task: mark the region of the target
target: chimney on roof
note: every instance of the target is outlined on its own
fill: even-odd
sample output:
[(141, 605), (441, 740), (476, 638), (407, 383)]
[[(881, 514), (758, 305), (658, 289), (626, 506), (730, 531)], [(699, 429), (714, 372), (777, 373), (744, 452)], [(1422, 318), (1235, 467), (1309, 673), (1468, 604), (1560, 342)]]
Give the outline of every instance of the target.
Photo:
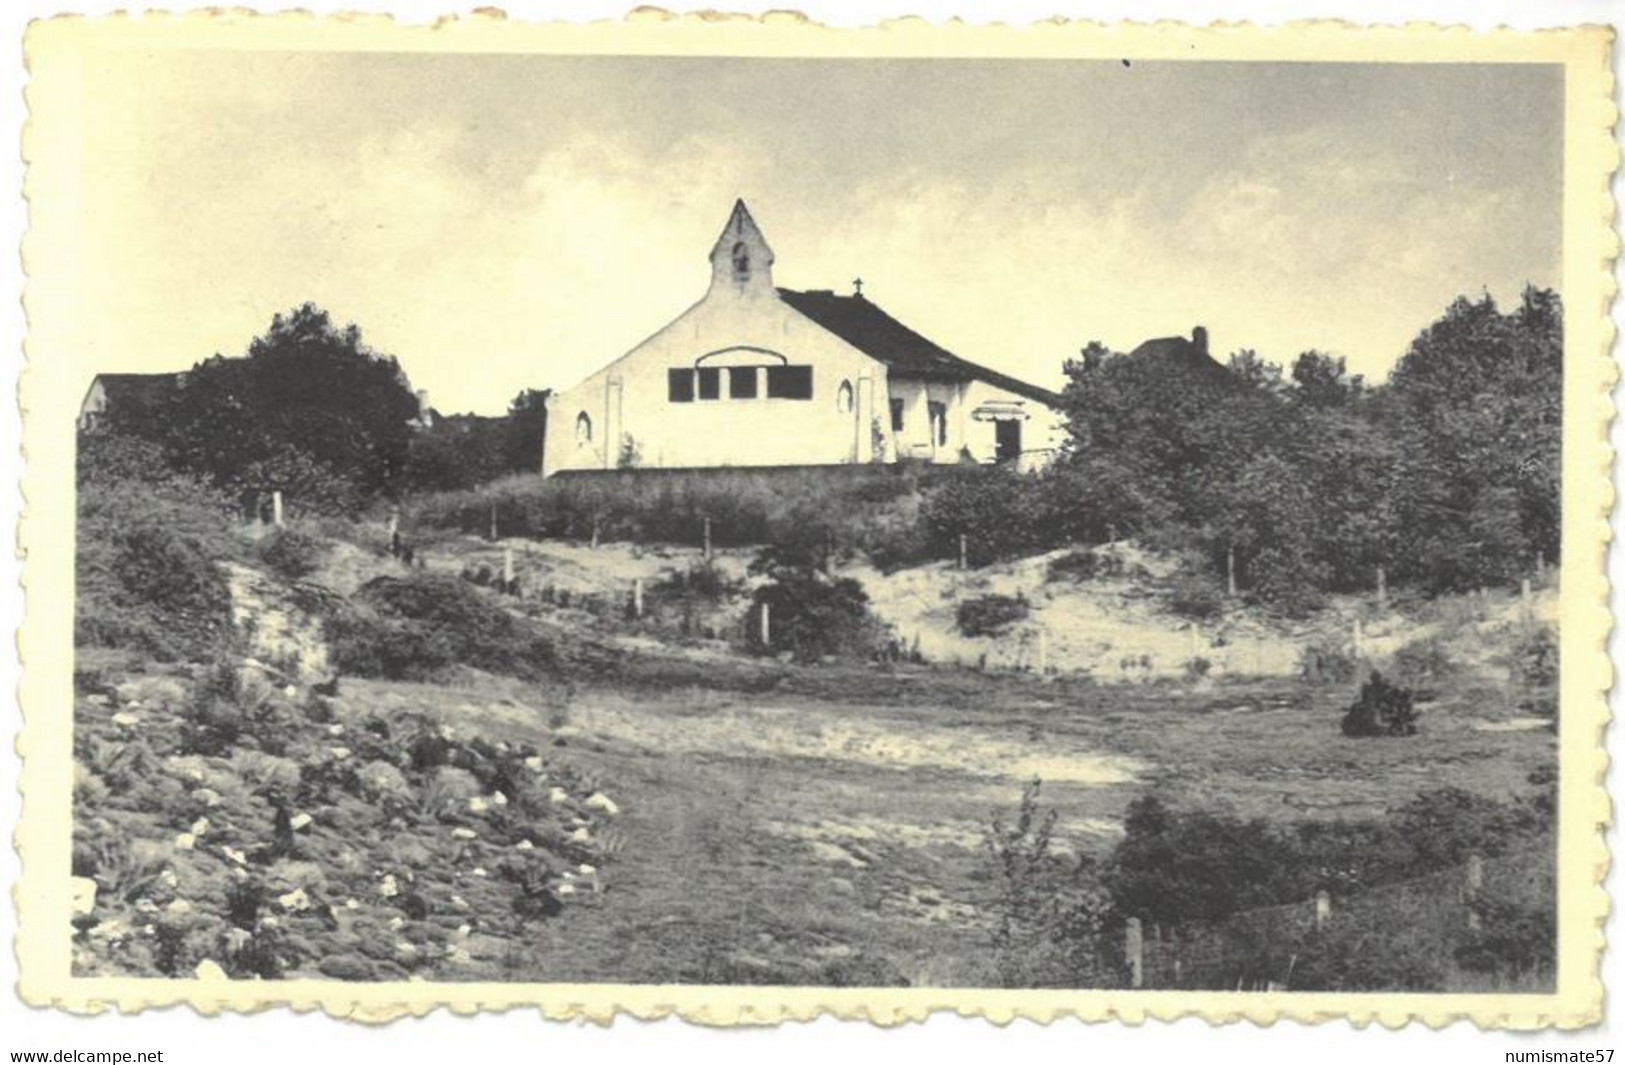
[(1204, 326), (1198, 325), (1194, 327), (1192, 334), (1192, 342), (1194, 346), (1201, 355), (1209, 355), (1209, 342), (1207, 329)]

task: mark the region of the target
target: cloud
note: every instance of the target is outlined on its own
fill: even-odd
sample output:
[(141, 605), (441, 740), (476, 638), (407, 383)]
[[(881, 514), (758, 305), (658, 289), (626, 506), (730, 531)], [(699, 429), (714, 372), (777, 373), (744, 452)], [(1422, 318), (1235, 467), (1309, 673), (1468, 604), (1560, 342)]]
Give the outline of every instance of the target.
[[(1147, 338), (1208, 325), (1220, 352), (1247, 346), (1283, 362), (1309, 346), (1346, 354), (1357, 370), (1379, 376), (1456, 294), (1556, 282), (1556, 187), (1518, 173), (1503, 151), (1475, 155), (1464, 125), (1435, 150), (1383, 139), (1381, 122), (1344, 120), (1333, 100), (1259, 129), (1206, 130), (1202, 99), (1181, 106), (1182, 133), (1083, 108), (1030, 118), (1061, 145), (1026, 135), (1022, 93), (986, 96), (974, 112), (935, 107), (936, 92), (914, 92), (908, 115), (827, 107), (835, 70), (728, 68), (727, 122), (676, 90), (715, 100), (687, 82), (627, 79), (623, 67), (575, 68), (567, 92), (533, 72), (545, 94), (533, 107), (513, 104), (506, 68), (448, 65), (426, 80), (421, 60), (383, 69), (330, 60), (315, 70), (276, 67), (229, 78), (141, 60), (132, 69), (144, 91), (97, 100), (87, 125), (85, 294), (87, 345), (98, 369), (175, 369), (216, 351), (239, 352), (276, 312), (313, 299), (396, 356), (442, 410), (499, 410), (520, 388), (568, 385), (632, 347), (704, 294), (706, 255), (736, 195), (746, 198), (777, 254), (780, 285), (844, 290), (861, 273), (874, 300), (947, 348), (1045, 384), (1058, 384), (1060, 363), (1093, 338), (1124, 350)], [(1173, 93), (1186, 68), (1160, 73)], [(1049, 73), (1027, 69), (1035, 93)], [(882, 79), (872, 65), (852, 77)]]

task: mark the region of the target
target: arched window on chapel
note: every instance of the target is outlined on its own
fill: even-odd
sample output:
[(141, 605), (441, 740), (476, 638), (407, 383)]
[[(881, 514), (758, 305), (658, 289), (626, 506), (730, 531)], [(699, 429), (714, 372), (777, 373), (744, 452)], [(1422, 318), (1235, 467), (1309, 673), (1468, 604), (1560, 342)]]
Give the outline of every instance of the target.
[(837, 411), (842, 414), (851, 413), (854, 406), (854, 394), (852, 384), (848, 381), (842, 381), (837, 390)]

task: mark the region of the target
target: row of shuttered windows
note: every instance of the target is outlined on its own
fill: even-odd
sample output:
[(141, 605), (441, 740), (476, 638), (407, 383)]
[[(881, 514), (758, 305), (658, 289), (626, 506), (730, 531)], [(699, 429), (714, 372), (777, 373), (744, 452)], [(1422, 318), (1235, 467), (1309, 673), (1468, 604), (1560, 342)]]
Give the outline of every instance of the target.
[(668, 398), (671, 403), (716, 400), (723, 399), (722, 380), (725, 374), (728, 380), (727, 399), (754, 399), (764, 394), (759, 375), (765, 370), (765, 397), (775, 399), (809, 400), (813, 398), (813, 367), (804, 365), (787, 365), (762, 367), (725, 367), (675, 368), (668, 370)]
[[(721, 379), (724, 372), (729, 376), (728, 399), (753, 399), (759, 397), (758, 369), (766, 369), (766, 394), (768, 398), (812, 400), (812, 366), (785, 365), (764, 367), (690, 368), (673, 368), (668, 370), (668, 397), (670, 402), (721, 400)], [(932, 442), (940, 447), (947, 444), (946, 404), (929, 400), (927, 407)], [(593, 435), (592, 418), (584, 411), (578, 414), (574, 433), (578, 444), (590, 443)], [(902, 433), (905, 423), (903, 399), (891, 398), (889, 406), (891, 428), (894, 433)], [(843, 414), (853, 410), (853, 391), (850, 382), (842, 381), (837, 394), (837, 407)]]
[[(728, 381), (727, 397), (733, 399), (755, 399), (761, 395), (758, 372), (766, 369), (766, 398), (809, 400), (813, 397), (812, 366), (786, 365), (764, 367), (729, 367), (673, 368), (668, 370), (668, 399), (675, 403), (718, 400), (722, 398), (722, 378), (726, 373)], [(932, 438), (937, 445), (946, 445), (946, 405), (932, 400), (927, 406)], [(890, 402), (890, 420), (893, 433), (904, 430), (904, 405), (901, 399), (893, 398)], [(851, 412), (853, 404), (851, 383), (842, 382), (837, 397), (837, 406), (842, 413)]]

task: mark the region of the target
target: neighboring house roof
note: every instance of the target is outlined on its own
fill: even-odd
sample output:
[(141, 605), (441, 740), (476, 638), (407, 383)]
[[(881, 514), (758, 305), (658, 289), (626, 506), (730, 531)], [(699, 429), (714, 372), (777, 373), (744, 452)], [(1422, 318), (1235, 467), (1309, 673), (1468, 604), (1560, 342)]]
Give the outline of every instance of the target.
[(507, 421), (507, 415), (483, 415), (471, 413), (442, 414), (437, 411), (433, 411), (436, 424), (451, 429), (474, 429), (483, 426)]
[(98, 374), (92, 384), (100, 384), (108, 404), (133, 403), (147, 403), (165, 398), (177, 388), (185, 374), (177, 372), (144, 374), (126, 373), (108, 373)]
[(1061, 395), (956, 356), (897, 321), (862, 295), (839, 296), (829, 291), (797, 291), (778, 289), (781, 299), (798, 312), (901, 375), (948, 381), (979, 380), (1049, 406), (1058, 406)]
[(1130, 358), (1162, 362), (1168, 364), (1170, 369), (1193, 372), (1223, 384), (1235, 384), (1235, 379), (1226, 367), (1209, 354), (1206, 330), (1198, 326), (1192, 337), (1174, 336), (1146, 340), (1129, 353)]

